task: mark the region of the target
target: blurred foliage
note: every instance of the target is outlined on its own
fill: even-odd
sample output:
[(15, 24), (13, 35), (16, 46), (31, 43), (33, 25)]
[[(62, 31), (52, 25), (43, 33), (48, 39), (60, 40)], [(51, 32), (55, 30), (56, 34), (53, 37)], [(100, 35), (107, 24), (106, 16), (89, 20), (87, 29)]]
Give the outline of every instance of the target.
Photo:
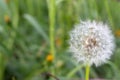
[(69, 37), (68, 38), (69, 30), (71, 30), (72, 29), (74, 24), (78, 23), (81, 20), (79, 19), (84, 20), (88, 19), (93, 20), (102, 21), (109, 24), (111, 27), (115, 36), (116, 45), (116, 49), (112, 58), (108, 64), (103, 65), (99, 67), (92, 66), (91, 68), (90, 77), (93, 78), (102, 78), (114, 80), (119, 80), (120, 78), (120, 61), (119, 63), (120, 57), (120, 23), (120, 4), (119, 0), (55, 0), (55, 11), (52, 13), (55, 13), (55, 25), (54, 29), (55, 29), (54, 35), (55, 51), (56, 56), (52, 56), (50, 49), (50, 41), (49, 37), (50, 33), (49, 26), (50, 23), (49, 18), (49, 11), (48, 9), (50, 4), (48, 3), (47, 5), (47, 0), (0, 0), (0, 80), (45, 80), (52, 79), (54, 80), (58, 78), (61, 80), (67, 80), (71, 78), (71, 79), (78, 78), (84, 79), (84, 70), (83, 65), (79, 65), (75, 63), (75, 62), (71, 57), (67, 50), (68, 45), (67, 41)]

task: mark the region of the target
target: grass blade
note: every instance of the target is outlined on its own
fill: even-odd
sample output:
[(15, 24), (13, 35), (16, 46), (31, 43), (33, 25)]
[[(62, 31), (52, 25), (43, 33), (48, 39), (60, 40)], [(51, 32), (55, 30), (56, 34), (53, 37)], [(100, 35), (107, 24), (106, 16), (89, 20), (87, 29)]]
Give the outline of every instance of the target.
[(47, 35), (44, 31), (40, 25), (34, 18), (35, 17), (30, 16), (32, 15), (25, 14), (24, 17), (36, 30), (46, 41), (47, 42), (49, 43), (49, 39)]

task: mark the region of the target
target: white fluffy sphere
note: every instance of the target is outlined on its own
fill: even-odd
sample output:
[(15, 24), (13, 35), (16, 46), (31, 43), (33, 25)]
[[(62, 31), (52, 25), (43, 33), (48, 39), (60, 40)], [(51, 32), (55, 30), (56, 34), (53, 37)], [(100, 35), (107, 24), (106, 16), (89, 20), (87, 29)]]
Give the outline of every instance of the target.
[(103, 63), (107, 62), (108, 58), (109, 60), (112, 54), (113, 54), (114, 46), (115, 46), (114, 43), (114, 36), (113, 36), (111, 31), (108, 26), (108, 25), (101, 23), (103, 22), (89, 21), (84, 21), (79, 24), (75, 25), (75, 27), (70, 33), (70, 38), (69, 42), (70, 46), (69, 49), (78, 62), (82, 62), (82, 63), (91, 65), (94, 64), (97, 66)]

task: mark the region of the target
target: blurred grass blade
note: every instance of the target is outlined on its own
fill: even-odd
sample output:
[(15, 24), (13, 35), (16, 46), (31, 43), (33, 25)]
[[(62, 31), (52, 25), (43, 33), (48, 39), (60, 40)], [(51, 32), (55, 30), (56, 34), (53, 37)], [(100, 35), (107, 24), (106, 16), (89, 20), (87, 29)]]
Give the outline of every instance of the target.
[(114, 73), (112, 74), (115, 74), (115, 78), (118, 79), (120, 79), (120, 73), (119, 69), (116, 64), (112, 63), (113, 62), (108, 61), (108, 65), (110, 65)]
[(64, 1), (65, 0), (56, 0), (56, 4), (55, 2), (56, 6), (60, 4), (60, 3)]
[(0, 43), (0, 51), (1, 51), (6, 55), (11, 56), (13, 54), (11, 52), (4, 44)]
[(112, 16), (111, 11), (109, 4), (109, 1), (108, 0), (104, 0), (104, 3), (108, 17), (108, 19), (111, 25), (113, 31), (114, 30), (114, 26), (115, 28)]
[(77, 67), (72, 70), (68, 73), (67, 78), (71, 78), (75, 73), (84, 67), (84, 65), (78, 65)]
[(40, 35), (41, 33), (41, 35), (46, 41), (47, 42), (49, 43), (49, 39), (47, 35), (39, 24), (31, 15), (25, 14), (24, 17), (25, 19), (29, 21), (29, 22), (36, 30)]
[(0, 52), (0, 80), (3, 80), (4, 72), (4, 67), (5, 69), (4, 65), (5, 66), (4, 60), (5, 62), (3, 53)]

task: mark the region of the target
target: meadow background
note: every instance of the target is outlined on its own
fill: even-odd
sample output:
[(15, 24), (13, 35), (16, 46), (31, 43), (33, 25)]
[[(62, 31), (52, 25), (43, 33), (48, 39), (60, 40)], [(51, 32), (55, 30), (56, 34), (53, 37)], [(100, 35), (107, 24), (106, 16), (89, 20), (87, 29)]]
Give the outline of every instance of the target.
[(85, 69), (84, 69), (82, 64), (76, 64), (74, 60), (71, 58), (71, 54), (66, 50), (68, 50), (68, 46), (69, 32), (74, 26), (74, 24), (79, 23), (81, 18), (81, 20), (85, 20), (89, 19), (91, 20), (102, 21), (110, 26), (115, 36), (116, 50), (115, 48), (114, 54), (108, 63), (96, 68), (94, 65), (91, 67), (90, 74), (90, 78), (103, 79), (115, 80), (119, 80), (120, 78), (120, 1), (118, 0), (0, 0), (0, 80), (58, 80), (57, 77), (61, 80), (71, 80), (80, 79), (80, 80), (84, 79), (85, 73)]

